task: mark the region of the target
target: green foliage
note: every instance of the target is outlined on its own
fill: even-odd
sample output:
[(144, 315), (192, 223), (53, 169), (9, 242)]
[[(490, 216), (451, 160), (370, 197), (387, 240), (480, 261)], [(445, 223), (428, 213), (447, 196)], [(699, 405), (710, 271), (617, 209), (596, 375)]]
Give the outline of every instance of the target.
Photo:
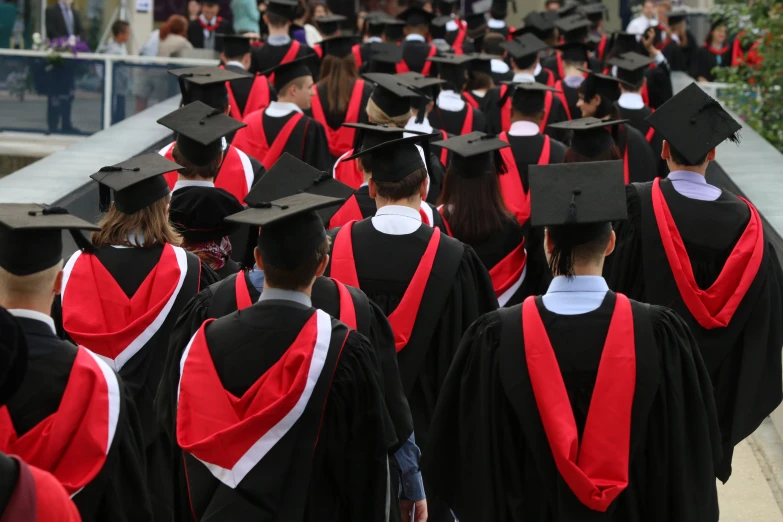
[(716, 72), (716, 81), (728, 83), (730, 87), (720, 90), (720, 97), (731, 109), (742, 117), (749, 125), (777, 148), (783, 152), (783, 37), (783, 7), (779, 0), (744, 1), (734, 0), (722, 0), (714, 9), (716, 15), (720, 15), (726, 23), (731, 35), (739, 35), (743, 30), (742, 43), (745, 50), (757, 42), (757, 51), (762, 63), (719, 68)]

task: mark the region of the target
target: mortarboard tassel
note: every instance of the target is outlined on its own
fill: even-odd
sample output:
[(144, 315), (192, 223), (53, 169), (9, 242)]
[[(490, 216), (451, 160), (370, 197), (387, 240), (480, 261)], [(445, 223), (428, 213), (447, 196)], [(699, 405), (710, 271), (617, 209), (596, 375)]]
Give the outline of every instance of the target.
[(566, 220), (566, 224), (575, 224), (577, 219), (577, 206), (575, 200), (577, 196), (581, 194), (581, 189), (576, 187), (573, 191), (571, 200), (569, 204), (568, 213)]
[[(88, 253), (94, 253), (96, 249), (92, 242), (79, 231), (74, 229), (68, 229), (69, 232), (78, 248)], [(44, 208), (40, 211), (42, 215), (68, 215), (70, 214), (68, 210), (62, 207), (56, 206), (50, 206)], [(31, 210), (30, 214), (33, 215), (37, 212)]]
[(111, 191), (109, 187), (101, 184), (99, 186), (99, 211), (105, 214), (109, 210), (111, 203)]

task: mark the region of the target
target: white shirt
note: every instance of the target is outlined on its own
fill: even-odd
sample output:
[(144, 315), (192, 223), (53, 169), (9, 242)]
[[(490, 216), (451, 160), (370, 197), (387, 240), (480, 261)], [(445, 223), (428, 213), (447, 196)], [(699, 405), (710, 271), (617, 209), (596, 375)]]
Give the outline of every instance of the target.
[(516, 83), (535, 83), (535, 76), (528, 73), (516, 73), (513, 78), (512, 81)]
[(672, 40), (678, 44), (679, 46), (680, 42), (680, 38), (675, 34), (671, 34), (673, 35), (670, 35), (671, 40)]
[(383, 41), (381, 37), (376, 36), (372, 36), (367, 39), (367, 43), (382, 43)]
[[(428, 134), (433, 133), (434, 130), (426, 116), (421, 123), (416, 123), (416, 116), (412, 116), (406, 124), (405, 129), (413, 131), (423, 132)], [(409, 133), (404, 133), (403, 136), (405, 138), (413, 136), (415, 134)]]
[(299, 291), (290, 290), (275, 288), (268, 288), (263, 290), (258, 300), (258, 302), (269, 300), (283, 300), (295, 302), (303, 305), (309, 308), (312, 307), (312, 303), (311, 298), (304, 293)]
[(622, 93), (620, 97), (617, 102), (620, 107), (631, 110), (636, 110), (644, 108), (645, 104), (641, 95), (637, 93)]
[(291, 37), (286, 34), (282, 35), (271, 35), (267, 37), (266, 44), (274, 46), (283, 46), (289, 44), (291, 41)]
[(626, 30), (627, 32), (639, 35), (643, 35), (649, 27), (653, 27), (658, 25), (658, 22), (656, 18), (648, 19), (643, 14), (630, 22)]
[(487, 23), (488, 27), (492, 29), (502, 29), (506, 27), (506, 24), (504, 20), (498, 20), (491, 18), (487, 21)]
[(540, 63), (536, 63), (536, 67), (534, 71), (534, 76), (538, 76), (542, 72), (543, 68)]
[(244, 70), (246, 70), (245, 66), (240, 62), (234, 61), (230, 61), (225, 64), (227, 66), (225, 67), (232, 66), (233, 66), (241, 68)]
[(564, 84), (570, 88), (577, 89), (580, 87), (584, 80), (584, 76), (580, 75), (581, 76), (566, 76), (563, 80)]
[(424, 36), (417, 34), (410, 34), (405, 37), (405, 41), (411, 41), (426, 42), (426, 40)]
[(418, 211), (409, 207), (394, 205), (388, 205), (379, 209), (371, 220), (374, 228), (381, 233), (392, 235), (407, 235), (412, 233), (419, 229), (422, 224), (422, 220)]
[(269, 105), (265, 110), (265, 114), (271, 117), (282, 117), (287, 115), (294, 111), (299, 112), (304, 112), (295, 104), (290, 102), (286, 102), (272, 101)]
[(453, 112), (458, 112), (463, 110), (465, 106), (465, 102), (461, 95), (452, 90), (443, 90), (439, 93), (436, 104), (440, 109)]
[(539, 126), (534, 123), (527, 121), (518, 121), (511, 124), (508, 134), (512, 136), (533, 136), (538, 135), (540, 131)]
[(180, 189), (187, 187), (206, 187), (213, 188), (215, 187), (214, 183), (210, 181), (196, 180), (177, 180), (172, 190), (172, 193)]
[[(214, 43), (214, 37), (215, 31), (210, 31), (204, 28), (203, 31), (205, 42), (211, 39)], [(200, 20), (206, 25), (211, 26), (217, 23), (217, 18), (213, 18), (211, 21), (207, 21), (204, 15), (199, 15)]]
[(602, 303), (609, 289), (603, 277), (597, 276), (576, 276), (570, 279), (564, 276), (558, 276), (552, 280), (546, 293), (542, 298), (545, 309), (560, 315), (574, 315), (587, 313), (598, 309)]
[(500, 74), (504, 74), (508, 72), (511, 68), (505, 62), (499, 59), (491, 59), (491, 69), (493, 73)]
[(459, 24), (454, 20), (449, 20), (446, 24), (446, 30), (449, 32), (453, 32), (458, 30), (459, 28)]
[(56, 332), (54, 320), (49, 316), (40, 312), (26, 309), (8, 309), (7, 311), (12, 315), (19, 318), (23, 318), (35, 320), (42, 322), (49, 326), (53, 334), (56, 335)]
[(695, 172), (687, 171), (673, 171), (666, 178), (671, 181), (674, 188), (679, 194), (691, 199), (703, 201), (715, 201), (721, 196), (722, 190), (707, 183), (705, 176)]

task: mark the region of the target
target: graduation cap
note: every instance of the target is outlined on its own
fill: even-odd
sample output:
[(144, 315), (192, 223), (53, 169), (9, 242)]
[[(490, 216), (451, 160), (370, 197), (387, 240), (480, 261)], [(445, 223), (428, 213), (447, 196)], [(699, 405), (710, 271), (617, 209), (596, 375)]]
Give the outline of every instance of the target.
[(638, 50), (639, 48), (639, 42), (637, 39), (637, 35), (633, 33), (623, 32), (617, 32), (613, 34), (612, 47), (612, 51), (615, 55)]
[(386, 38), (393, 41), (397, 41), (403, 38), (404, 34), (403, 29), (407, 23), (401, 20), (389, 19), (385, 24), (384, 31), (383, 33)]
[(176, 145), (179, 151), (187, 160), (198, 166), (205, 166), (219, 157), (222, 151), (222, 138), (233, 133), (247, 125), (226, 115), (222, 111), (213, 108), (201, 102), (196, 101), (181, 108), (161, 118), (157, 123), (174, 131), (177, 135)]
[(624, 83), (635, 87), (639, 86), (643, 82), (645, 72), (655, 60), (653, 58), (633, 52), (629, 52), (622, 55), (613, 57), (607, 62), (609, 66), (617, 67), (616, 77)]
[(536, 82), (516, 83), (509, 81), (500, 82), (510, 86), (512, 90), (512, 107), (521, 113), (527, 115), (532, 115), (541, 113), (544, 109), (545, 103), (545, 95), (546, 91), (558, 93), (561, 92), (544, 84)]
[(580, 14), (584, 16), (594, 24), (599, 22), (604, 18), (604, 14), (608, 12), (607, 8), (604, 4), (600, 3), (591, 3), (587, 4), (578, 6), (577, 11)]
[(238, 79), (252, 77), (246, 73), (242, 74), (218, 67), (210, 66), (202, 67), (183, 68), (170, 70), (167, 72), (177, 77), (182, 97), (182, 103), (187, 104), (194, 101), (200, 101), (213, 107), (220, 108), (226, 105), (228, 97), (228, 92), (226, 88), (226, 83)]
[(383, 11), (373, 11), (365, 15), (362, 28), (362, 32), (372, 36), (381, 36), (385, 26), (389, 20), (394, 20), (389, 14)]
[(685, 21), (688, 15), (688, 11), (682, 8), (676, 8), (671, 11), (668, 15), (668, 23), (669, 27), (673, 26), (682, 22)]
[(434, 17), (430, 24), (430, 33), (433, 39), (445, 39), (447, 32), (447, 23), (453, 19), (450, 16), (444, 15)]
[(598, 156), (616, 144), (611, 132), (607, 128), (615, 128), (617, 125), (628, 122), (630, 120), (611, 120), (607, 121), (592, 117), (587, 117), (548, 125), (549, 128), (574, 131), (570, 148), (576, 152), (586, 157), (591, 158)]
[(417, 5), (412, 5), (397, 15), (397, 18), (404, 21), (406, 26), (412, 27), (419, 26), (429, 26), (429, 25), (436, 15), (428, 11)]
[(706, 93), (696, 84), (692, 83), (666, 102), (653, 113), (645, 119), (670, 145), (691, 164), (696, 165), (714, 148), (726, 139), (738, 144), (740, 140), (739, 132), (742, 127), (718, 102)]
[(492, 68), (491, 63), (493, 59), (503, 59), (499, 56), (477, 53), (471, 53), (465, 56), (472, 58), (467, 65), (469, 72), (478, 72), (490, 75), (492, 74)]
[(617, 101), (621, 94), (619, 87), (620, 80), (614, 76), (597, 73), (584, 69), (578, 69), (583, 72), (588, 73), (587, 76), (580, 86), (580, 90), (588, 101), (593, 99), (596, 94), (600, 94), (603, 99), (607, 99), (613, 102)]
[(403, 138), (405, 134), (424, 135), (426, 133), (388, 125), (354, 123), (344, 123), (343, 126), (357, 129), (354, 151), (363, 151), (377, 146), (383, 143)]
[(530, 215), (531, 225), (535, 227), (546, 226), (555, 247), (553, 258), (560, 276), (572, 274), (573, 264), (572, 249), (597, 238), (611, 230), (611, 222), (626, 219), (627, 215), (623, 161), (611, 161), (533, 165), (529, 166), (529, 178), (531, 211)]
[(306, 63), (312, 59), (312, 56), (306, 56), (284, 63), (280, 64), (261, 72), (260, 74), (269, 77), (274, 74), (272, 84), (279, 93), (286, 85), (298, 78), (306, 76), (312, 76), (312, 71), (307, 67)]
[(396, 76), (420, 91), (425, 96), (419, 97), (427, 103), (435, 98), (438, 91), (437, 86), (446, 83), (446, 80), (429, 76), (413, 71), (409, 71), (409, 72), (397, 74)]
[(338, 58), (344, 58), (352, 54), (353, 45), (357, 44), (359, 41), (356, 36), (348, 35), (345, 36), (341, 35), (325, 39), (320, 42), (322, 48), (325, 56), (334, 56)]
[(330, 36), (332, 35), (342, 28), (342, 24), (348, 20), (346, 16), (335, 14), (330, 14), (314, 18), (320, 32), (325, 36)]
[(224, 48), (223, 52), (225, 56), (230, 58), (241, 57), (251, 52), (251, 36), (232, 34), (234, 35), (222, 34), (216, 34), (216, 37), (222, 39), (224, 43)]
[(591, 21), (582, 15), (577, 13), (561, 18), (553, 23), (561, 32), (565, 41), (584, 41), (588, 33), (591, 26)]
[(269, 0), (267, 4), (267, 11), (282, 17), (292, 22), (297, 18), (297, 9), (299, 5), (296, 0)]
[(466, 23), (468, 31), (472, 31), (483, 28), (487, 23), (486, 12), (474, 12), (476, 13), (469, 14), (463, 17)]
[[(372, 177), (375, 181), (390, 182), (398, 182), (417, 170), (425, 167), (425, 162), (416, 144), (428, 145), (432, 138), (441, 135), (437, 134), (428, 134), (418, 135), (386, 141), (377, 145), (370, 147), (363, 146), (361, 151), (341, 161), (347, 161), (369, 155), (380, 157), (383, 161), (373, 161)], [(411, 131), (402, 129), (407, 133)]]
[(396, 74), (396, 64), (402, 60), (402, 46), (389, 42), (371, 42), (369, 48), (369, 64), (368, 69), (370, 73), (375, 73)]
[(577, 2), (568, 1), (563, 4), (559, 2), (561, 6), (557, 11), (555, 11), (559, 19), (561, 19), (577, 14), (577, 11), (581, 4)]
[(500, 45), (516, 60), (521, 60), (533, 56), (537, 57), (539, 52), (549, 48), (550, 46), (531, 33), (527, 33), (508, 42), (504, 42)]
[(417, 89), (404, 80), (392, 74), (378, 73), (368, 73), (363, 75), (363, 78), (372, 82), (376, 85), (371, 94), (370, 99), (384, 112), (391, 117), (400, 116), (409, 112), (412, 101), (422, 98), (428, 98), (425, 93)]
[(588, 51), (590, 50), (590, 46), (583, 42), (566, 42), (556, 46), (556, 49), (562, 52), (562, 58), (567, 61), (579, 63), (587, 63), (589, 59)]
[(6, 401), (16, 392), (21, 385), (26, 375), (28, 359), (28, 347), (24, 332), (16, 319), (4, 308), (0, 307), (0, 331), (2, 335), (0, 339), (0, 406), (5, 405)]
[(515, 38), (530, 33), (543, 40), (551, 36), (555, 28), (554, 23), (542, 13), (534, 11), (528, 14), (524, 20), (524, 27), (512, 33), (512, 37)]
[(189, 242), (217, 241), (233, 233), (238, 229), (239, 225), (234, 223), (225, 222), (224, 218), (242, 211), (244, 207), (235, 196), (223, 189), (211, 187), (192, 186), (182, 188), (172, 193), (169, 212), (169, 219), (180, 234)]
[(291, 270), (300, 266), (313, 255), (326, 239), (326, 232), (321, 218), (316, 211), (325, 208), (339, 205), (344, 201), (340, 199), (303, 192), (275, 200), (258, 202), (241, 212), (228, 217), (225, 221), (260, 227), (258, 246), (263, 261), (279, 268)]
[(454, 153), (449, 172), (454, 173), (466, 178), (472, 178), (495, 172), (492, 165), (502, 165), (502, 161), (496, 152), (510, 145), (492, 135), (488, 135), (478, 130), (470, 133), (445, 140), (431, 142), (432, 144), (446, 149)]
[(70, 214), (63, 208), (36, 204), (18, 203), (2, 203), (0, 207), (0, 267), (17, 276), (24, 276), (41, 272), (58, 264), (62, 259), (62, 233), (65, 229), (70, 232), (79, 248), (91, 250), (93, 245), (78, 231), (83, 230), (100, 231), (99, 227)]
[(169, 172), (182, 170), (183, 167), (165, 158), (157, 153), (149, 153), (112, 166), (106, 166), (90, 176), (94, 180), (99, 183), (100, 210), (104, 212), (108, 210), (110, 203), (110, 190), (114, 190), (114, 204), (116, 209), (125, 214), (133, 214), (149, 206), (170, 193), (169, 187), (163, 175)]

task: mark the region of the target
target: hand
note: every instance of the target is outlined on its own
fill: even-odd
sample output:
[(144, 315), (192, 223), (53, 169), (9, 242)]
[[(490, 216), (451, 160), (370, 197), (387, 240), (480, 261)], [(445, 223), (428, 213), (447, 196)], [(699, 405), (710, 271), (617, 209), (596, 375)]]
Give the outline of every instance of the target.
[(647, 30), (641, 39), (642, 44), (645, 49), (649, 53), (654, 47), (653, 43), (655, 36), (655, 29), (651, 27), (647, 29)]
[(417, 501), (400, 500), (402, 515), (402, 522), (427, 522), (428, 515), (426, 499)]

